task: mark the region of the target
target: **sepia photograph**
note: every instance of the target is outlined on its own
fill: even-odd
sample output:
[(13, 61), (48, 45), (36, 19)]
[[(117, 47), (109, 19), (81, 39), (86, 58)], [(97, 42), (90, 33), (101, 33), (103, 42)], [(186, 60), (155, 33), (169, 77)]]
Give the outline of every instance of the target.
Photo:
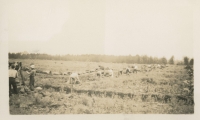
[(3, 27), (6, 32), (2, 32), (7, 39), (8, 48), (6, 65), (8, 70), (6, 87), (5, 91), (9, 116), (19, 115), (57, 115), (88, 114), (130, 114), (175, 114), (173, 115), (182, 114), (193, 115), (195, 111), (194, 86), (194, 16), (193, 16), (195, 0), (90, 0), (11, 0), (5, 4), (6, 12), (2, 12)]

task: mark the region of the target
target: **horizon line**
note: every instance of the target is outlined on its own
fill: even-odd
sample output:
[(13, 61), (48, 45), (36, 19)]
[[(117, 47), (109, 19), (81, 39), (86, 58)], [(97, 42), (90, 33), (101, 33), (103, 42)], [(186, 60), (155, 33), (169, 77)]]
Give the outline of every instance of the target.
[[(167, 57), (165, 56), (160, 57), (156, 56), (149, 55), (145, 54), (140, 55), (138, 54), (132, 55), (134, 54), (120, 55), (106, 54), (88, 54), (90, 53), (84, 54), (68, 54), (70, 53), (66, 54), (55, 54), (43, 53), (29, 52), (25, 51), (23, 51), (28, 53), (26, 54), (44, 54), (54, 56), (60, 55), (59, 56), (74, 55), (78, 56), (85, 55), (98, 55), (113, 56), (117, 56), (115, 57), (122, 56), (138, 56), (136, 55), (141, 56), (145, 56), (155, 58), (155, 57), (159, 58), (163, 58), (163, 57), (167, 59)], [(184, 56), (183, 54), (182, 59), (175, 59), (173, 60), (181, 60), (185, 58), (183, 57), (188, 57), (190, 59), (194, 59), (192, 56), (191, 58), (185, 55)], [(23, 52), (7, 52), (9, 53), (7, 54), (12, 53), (10, 54), (15, 53), (15, 54), (19, 53), (23, 54)], [(174, 58), (176, 58), (176, 56), (174, 55), (171, 55), (170, 59), (172, 56), (174, 56)]]

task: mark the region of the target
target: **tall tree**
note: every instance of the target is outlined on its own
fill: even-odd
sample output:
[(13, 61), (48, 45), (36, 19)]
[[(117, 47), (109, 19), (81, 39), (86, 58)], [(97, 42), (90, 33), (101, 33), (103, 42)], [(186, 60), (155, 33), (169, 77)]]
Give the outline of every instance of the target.
[(149, 59), (149, 63), (152, 64), (154, 63), (152, 56), (150, 56)]
[(191, 65), (195, 64), (194, 63), (194, 59), (192, 58), (189, 63)]
[(164, 56), (162, 59), (161, 57), (161, 63), (163, 64), (167, 64), (167, 60)]
[(153, 62), (154, 60), (154, 64), (158, 64), (158, 62), (159, 62), (157, 57), (154, 57)]
[(185, 56), (184, 59), (184, 64), (187, 65), (189, 64), (189, 58)]
[(140, 56), (138, 55), (134, 56), (136, 57), (136, 63), (138, 63), (139, 65), (140, 61)]
[(174, 56), (173, 56), (170, 58), (168, 63), (170, 64), (174, 64)]

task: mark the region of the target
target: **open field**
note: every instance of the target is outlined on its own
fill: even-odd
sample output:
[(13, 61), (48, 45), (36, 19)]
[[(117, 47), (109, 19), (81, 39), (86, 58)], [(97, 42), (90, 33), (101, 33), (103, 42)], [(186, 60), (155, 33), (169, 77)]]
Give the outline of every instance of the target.
[[(36, 70), (48, 70), (58, 72), (68, 72), (66, 71), (84, 73), (80, 75), (81, 84), (74, 84), (71, 92), (72, 84), (67, 83), (68, 79), (68, 75), (53, 75), (37, 73), (35, 83), (35, 87), (41, 87), (42, 90), (31, 92), (27, 91), (19, 94), (11, 96), (9, 101), (11, 114), (194, 114), (194, 97), (193, 93), (186, 90), (193, 82), (193, 77), (188, 76), (185, 66), (170, 65), (163, 69), (156, 69), (149, 72), (144, 72), (132, 73), (128, 75), (124, 74), (119, 76), (116, 74), (118, 70), (128, 66), (128, 64), (116, 63), (105, 63), (64, 61), (42, 60), (17, 59), (11, 59), (8, 61), (21, 61), (24, 66), (28, 66), (32, 63), (36, 65)], [(95, 72), (85, 73), (85, 70), (95, 70), (100, 65), (114, 69), (114, 78), (108, 77), (99, 78), (95, 76)], [(28, 75), (23, 71), (27, 87), (29, 83)], [(184, 83), (185, 80), (191, 81), (191, 84)], [(137, 66), (141, 68), (142, 64)], [(17, 87), (20, 89), (23, 87), (19, 86)]]

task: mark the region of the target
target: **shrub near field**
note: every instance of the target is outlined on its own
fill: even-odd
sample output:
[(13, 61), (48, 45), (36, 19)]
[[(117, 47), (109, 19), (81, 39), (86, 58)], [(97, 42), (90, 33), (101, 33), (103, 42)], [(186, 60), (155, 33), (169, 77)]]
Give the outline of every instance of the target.
[[(55, 75), (37, 74), (36, 78), (35, 87), (39, 86), (43, 88), (41, 91), (36, 91), (33, 93), (15, 95), (10, 97), (10, 113), (13, 114), (122, 114), (120, 113), (129, 114), (189, 114), (194, 113), (193, 94), (189, 94), (183, 90), (187, 85), (183, 84), (183, 80), (188, 80), (193, 81), (193, 78), (189, 77), (189, 76), (183, 66), (169, 65), (170, 66), (163, 69), (164, 70), (158, 69), (144, 73), (140, 72), (128, 75), (121, 75), (121, 76), (112, 78), (106, 77), (100, 79), (96, 77), (92, 74), (88, 75), (79, 75), (80, 79), (83, 81), (81, 84), (77, 84), (73, 85), (73, 93), (71, 94), (70, 90), (71, 84), (67, 84), (68, 76), (62, 75)], [(100, 65), (107, 66), (114, 69), (114, 71), (129, 66), (126, 64), (106, 63), (84, 62), (55, 61), (45, 60), (9, 60), (12, 61), (22, 61), (24, 66), (28, 66), (32, 63), (34, 63), (37, 69), (45, 70), (58, 71), (77, 71), (77, 72), (94, 69)], [(26, 78), (26, 86), (29, 82), (27, 76)], [(142, 65), (138, 65), (139, 67)]]

